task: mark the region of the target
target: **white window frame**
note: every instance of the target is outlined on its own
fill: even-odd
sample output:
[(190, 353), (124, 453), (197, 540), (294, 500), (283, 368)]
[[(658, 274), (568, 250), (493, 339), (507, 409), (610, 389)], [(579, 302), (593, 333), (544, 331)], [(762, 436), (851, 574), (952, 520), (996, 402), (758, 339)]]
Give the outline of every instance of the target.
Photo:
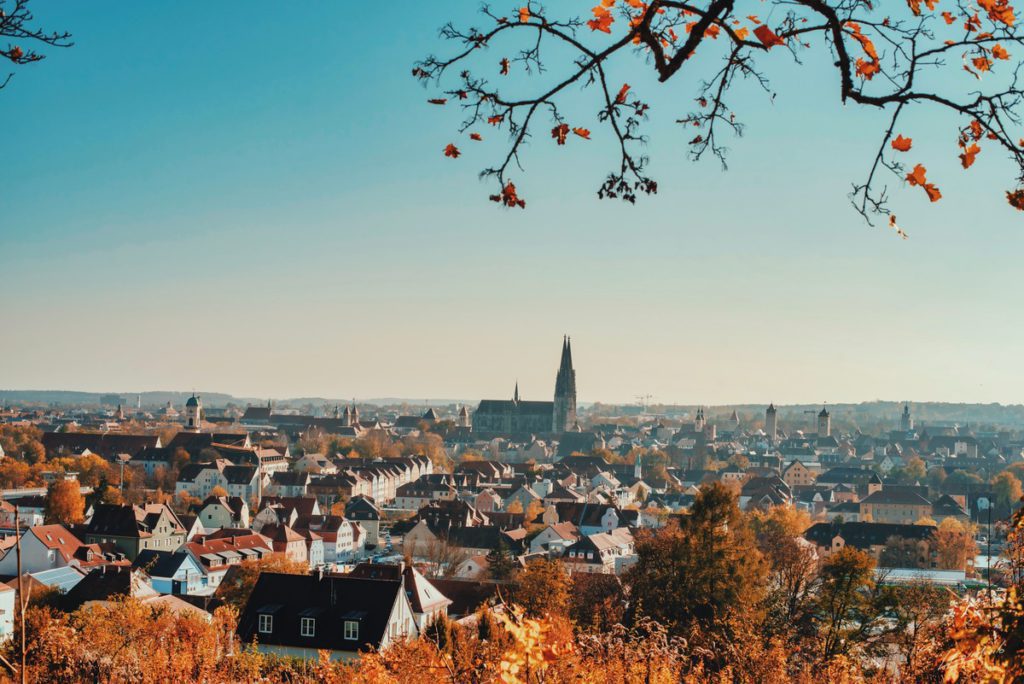
[(302, 617), (300, 620), (300, 633), (302, 637), (315, 637), (315, 625), (316, 621), (315, 618), (309, 617)]
[(346, 620), (343, 624), (343, 635), (346, 640), (357, 640), (359, 637), (359, 625), (358, 621)]
[(258, 632), (264, 634), (270, 634), (273, 630), (273, 615), (267, 614), (259, 614), (258, 619)]

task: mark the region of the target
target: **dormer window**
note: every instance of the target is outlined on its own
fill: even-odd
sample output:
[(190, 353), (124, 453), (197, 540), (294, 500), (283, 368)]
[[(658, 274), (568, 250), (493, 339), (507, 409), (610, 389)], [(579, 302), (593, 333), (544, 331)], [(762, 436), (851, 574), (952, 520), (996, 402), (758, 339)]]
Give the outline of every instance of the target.
[(315, 637), (315, 618), (309, 617), (302, 617), (300, 621), (300, 634), (304, 637)]
[(359, 637), (359, 625), (358, 621), (350, 620), (346, 620), (343, 624), (343, 635), (345, 640), (357, 640)]
[(259, 614), (258, 632), (265, 634), (270, 634), (273, 630), (273, 616), (268, 614)]

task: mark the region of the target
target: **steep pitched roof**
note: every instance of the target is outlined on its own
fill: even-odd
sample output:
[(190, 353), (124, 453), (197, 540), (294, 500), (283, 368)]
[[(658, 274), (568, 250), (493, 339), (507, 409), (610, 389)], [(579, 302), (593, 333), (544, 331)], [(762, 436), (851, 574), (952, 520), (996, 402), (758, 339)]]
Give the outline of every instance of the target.
[[(263, 573), (258, 579), (238, 623), (238, 633), (243, 643), (249, 643), (258, 638), (260, 644), (351, 652), (379, 647), (384, 637), (394, 604), (402, 595), (402, 582), (398, 580), (368, 579), (343, 575), (294, 575)], [(315, 637), (302, 637), (300, 631), (300, 617), (315, 617)], [(258, 633), (258, 617), (261, 613), (273, 615), (273, 628), (270, 634)], [(358, 639), (344, 639), (344, 621), (359, 622)]]

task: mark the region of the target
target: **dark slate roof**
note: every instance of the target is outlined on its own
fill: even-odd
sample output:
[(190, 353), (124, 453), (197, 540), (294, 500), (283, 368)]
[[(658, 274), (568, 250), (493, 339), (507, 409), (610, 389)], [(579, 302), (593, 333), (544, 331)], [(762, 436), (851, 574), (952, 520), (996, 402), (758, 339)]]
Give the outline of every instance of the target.
[(357, 496), (350, 499), (345, 508), (345, 517), (351, 520), (366, 521), (381, 520), (381, 515), (372, 498), (363, 496)]
[[(392, 609), (402, 590), (401, 580), (369, 579), (347, 576), (290, 575), (264, 572), (259, 577), (238, 623), (238, 633), (244, 644), (257, 640), (260, 644), (353, 652), (363, 649), (380, 647)], [(358, 640), (344, 640), (343, 624), (345, 620), (356, 620), (360, 623)], [(273, 633), (265, 634), (258, 633), (258, 616), (261, 612), (273, 614)], [(300, 631), (300, 617), (316, 617), (315, 637), (302, 637)]]
[(249, 421), (257, 421), (264, 422), (269, 421), (270, 415), (270, 410), (268, 407), (248, 406), (242, 417), (242, 420)]
[(820, 546), (830, 547), (834, 536), (841, 536), (847, 545), (863, 550), (873, 546), (884, 545), (890, 537), (899, 537), (907, 539), (927, 539), (934, 535), (937, 529), (935, 526), (862, 522), (846, 522), (839, 525), (834, 523), (822, 522), (811, 526), (804, 534), (805, 538)]
[(453, 602), (448, 608), (448, 616), (455, 618), (460, 618), (474, 613), (481, 606), (494, 600), (498, 596), (499, 585), (493, 582), (473, 581), (450, 579), (430, 579), (431, 583), (445, 596)]
[(133, 455), (148, 447), (156, 447), (159, 440), (159, 435), (138, 435), (118, 433), (100, 433), (78, 432), (73, 433), (57, 432), (48, 432), (43, 434), (42, 443), (49, 453), (66, 452), (78, 452), (86, 448), (95, 453), (110, 457), (120, 453), (127, 453)]
[(907, 505), (930, 506), (930, 502), (919, 493), (911, 489), (899, 488), (890, 488), (886, 487), (871, 494), (862, 500), (861, 503), (874, 504)]
[(91, 571), (62, 597), (61, 606), (68, 611), (74, 611), (86, 602), (97, 600), (107, 600), (115, 596), (121, 596), (134, 595), (141, 584), (141, 580), (138, 576), (138, 572), (129, 566), (103, 565)]
[(550, 401), (521, 401), (516, 402), (512, 400), (481, 400), (475, 413), (484, 415), (491, 414), (504, 415), (508, 413), (515, 413), (522, 415), (552, 416), (554, 403)]
[(141, 551), (132, 565), (136, 569), (141, 569), (151, 577), (166, 578), (171, 577), (179, 570), (180, 566), (190, 558), (189, 554), (184, 551), (175, 552), (147, 549)]
[(847, 483), (860, 484), (865, 483), (871, 480), (873, 475), (877, 476), (873, 470), (842, 466), (829, 469), (816, 478), (816, 482), (821, 483)]
[(256, 466), (242, 465), (232, 465), (224, 467), (223, 472), (224, 476), (228, 484), (239, 485), (247, 485), (252, 482), (257, 470)]

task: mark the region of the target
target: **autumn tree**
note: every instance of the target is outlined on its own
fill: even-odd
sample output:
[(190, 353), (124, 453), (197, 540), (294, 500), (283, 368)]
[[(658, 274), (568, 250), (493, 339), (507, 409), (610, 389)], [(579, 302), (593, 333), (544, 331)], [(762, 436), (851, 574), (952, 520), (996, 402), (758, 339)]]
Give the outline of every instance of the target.
[(48, 524), (53, 523), (68, 525), (82, 522), (84, 518), (85, 502), (80, 490), (80, 484), (75, 480), (58, 479), (49, 485), (44, 503), (44, 510), (45, 520)]
[(955, 518), (950, 517), (943, 520), (937, 530), (933, 541), (939, 569), (962, 570), (967, 569), (968, 562), (976, 556), (978, 551), (975, 539), (975, 531), (972, 525), (963, 523)]
[(596, 573), (577, 573), (572, 576), (569, 609), (569, 615), (577, 627), (595, 632), (607, 632), (624, 619), (626, 606), (626, 599), (623, 587), (618, 577), (610, 574)]
[[(1016, 175), (1005, 195), (1010, 205), (1024, 210), (1024, 146), (1019, 142), (1024, 91), (1016, 79), (1022, 44), (1011, 0), (981, 0), (977, 7), (961, 3), (939, 8), (934, 0), (876, 3), (865, 0), (766, 0), (757, 16), (735, 0), (692, 3), (679, 0), (601, 0), (583, 18), (561, 6), (529, 0), (507, 14), (484, 5), (480, 23), (467, 29), (448, 22), (440, 36), (450, 47), (445, 54), (428, 56), (413, 67), (413, 77), (439, 90), (427, 100), (434, 105), (454, 104), (462, 112), (457, 132), (473, 145), (494, 133), (507, 137), (494, 164), (480, 173), (495, 183), (490, 199), (506, 207), (526, 207), (511, 174), (522, 169), (527, 142), (541, 137), (560, 147), (607, 141), (619, 159), (598, 189), (597, 196), (635, 202), (639, 195), (657, 193), (658, 183), (649, 175), (644, 126), (651, 115), (669, 116), (681, 125), (692, 162), (710, 155), (726, 165), (728, 135), (741, 135), (747, 127), (733, 105), (734, 85), (745, 80), (761, 88), (769, 102), (776, 98), (769, 75), (787, 58), (798, 65), (825, 64), (835, 73), (834, 97), (847, 106), (882, 112), (885, 118), (863, 180), (854, 184), (849, 199), (866, 221), (880, 215), (904, 238), (890, 211), (884, 175), (917, 189), (932, 203), (941, 199), (940, 179), (927, 175), (929, 158), (915, 148), (912, 133), (940, 115), (949, 120), (948, 154), (968, 170), (984, 150), (1008, 157)], [(640, 69), (650, 70), (659, 82), (695, 84), (690, 109), (662, 114), (651, 109), (645, 93), (629, 85)], [(584, 119), (575, 100), (590, 93), (592, 118)], [(448, 158), (458, 158), (463, 151), (453, 142), (437, 146)]]
[(810, 525), (810, 517), (806, 512), (791, 505), (772, 507), (766, 511), (755, 511), (751, 517), (751, 526), (759, 549), (768, 563), (768, 580), (765, 601), (766, 614), (763, 632), (769, 635), (790, 633), (801, 625), (806, 614), (808, 602), (817, 574), (818, 559), (814, 547), (801, 536)]
[(515, 603), (521, 606), (529, 617), (541, 617), (547, 615), (568, 616), (571, 583), (562, 563), (556, 559), (536, 559), (531, 561), (515, 576), (514, 599)]
[(998, 508), (1008, 514), (1024, 495), (1024, 491), (1020, 480), (1010, 472), (1005, 471), (998, 474), (992, 481), (992, 488), (995, 499), (995, 503)]
[(649, 617), (668, 627), (671, 633), (691, 637), (698, 633), (710, 643), (735, 643), (735, 635), (742, 623), (759, 621), (759, 612), (766, 586), (766, 565), (743, 514), (738, 508), (735, 496), (718, 482), (701, 490), (688, 513), (679, 523), (653, 532), (641, 530), (637, 534), (635, 547), (638, 559), (625, 578), (636, 614)]
[(243, 609), (260, 575), (265, 572), (284, 574), (303, 575), (308, 574), (309, 568), (308, 564), (290, 560), (280, 554), (271, 554), (263, 558), (245, 561), (232, 567), (216, 591), (216, 597), (222, 600), (228, 605), (240, 611)]
[(829, 556), (823, 564), (820, 572), (821, 578), (816, 597), (815, 608), (818, 624), (821, 657), (826, 662), (839, 655), (847, 655), (874, 634), (873, 627), (877, 622), (879, 614), (875, 600), (877, 587), (874, 576), (875, 562), (869, 555), (851, 546), (845, 546)]

